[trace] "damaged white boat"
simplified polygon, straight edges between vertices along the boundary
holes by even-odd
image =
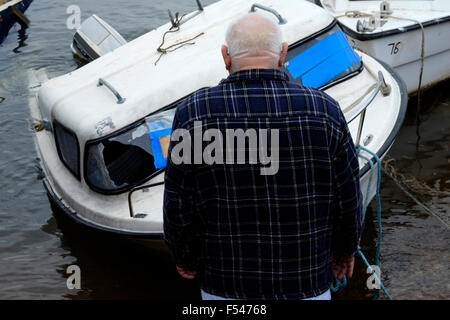
[[[353,46],[370,55],[387,63],[394,68],[405,81],[409,93],[413,93],[418,90],[420,81],[422,89],[450,77],[450,42],[448,36],[450,32],[450,0],[392,0],[388,1],[334,0],[317,0],[325,9],[335,16],[341,27],[348,36]],[[420,74],[423,66],[423,75]]]
[[[406,89],[403,82],[390,67],[361,52],[352,50],[333,16],[314,4],[296,0],[260,0],[258,5],[248,0],[229,0],[218,2],[204,8],[199,4],[199,10],[181,19],[174,17],[171,22],[136,39],[77,70],[43,83],[30,100],[31,115],[41,123],[35,137],[37,151],[45,177],[43,181],[51,202],[66,215],[75,221],[93,228],[131,238],[161,238],[163,231],[163,169],[156,169],[154,155],[150,141],[148,123],[154,116],[177,106],[184,98],[200,88],[215,86],[222,79],[228,77],[220,52],[227,26],[235,18],[252,10],[278,19],[289,48],[285,69],[292,78],[300,84],[322,88],[339,102],[348,121],[353,139],[382,158],[392,145],[405,116],[407,101]],[[363,152],[366,159],[360,158],[360,174],[363,191],[367,189],[371,171],[369,161],[376,162],[372,156]],[[375,186],[367,199],[374,197]],[[165,33],[170,29],[177,31]]]

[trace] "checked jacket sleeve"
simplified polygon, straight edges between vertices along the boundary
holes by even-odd
[[[193,165],[184,163],[178,164],[174,163],[171,156],[171,152],[175,143],[171,141],[169,148],[165,173],[165,185],[163,210],[164,230],[164,239],[166,244],[172,252],[176,265],[182,267],[190,268],[195,270],[198,258],[199,242],[199,220],[195,210],[194,195],[194,181],[192,178],[192,169]],[[180,123],[178,119],[178,114],[176,113],[173,125],[172,132],[180,128]]]

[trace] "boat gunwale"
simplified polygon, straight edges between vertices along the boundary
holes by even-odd
[[[56,205],[59,210],[72,221],[76,223],[98,231],[116,235],[119,236],[124,236],[128,238],[141,238],[159,240],[163,238],[164,234],[160,232],[135,232],[122,230],[101,225],[94,222],[89,221],[83,218],[76,212],[72,210],[61,201],[57,196],[49,182],[46,177],[43,180],[43,184],[46,191],[49,199],[52,203]]]
[[[394,127],[389,135],[386,139],[384,144],[380,147],[376,154],[380,159],[385,155],[393,144],[397,135],[400,130],[405,118],[408,104],[408,93],[406,85],[404,81],[393,68],[386,63],[381,60],[371,57],[383,66],[390,74],[398,84],[400,93],[400,109]],[[372,162],[373,166],[377,164],[376,158],[372,157],[364,166],[359,173],[360,178],[370,170],[371,166],[369,162]]]
[[[420,24],[416,23],[403,27],[381,31],[370,33],[362,33],[358,32],[347,26],[342,22],[338,20],[338,24],[343,30],[346,34],[355,39],[361,41],[366,41],[378,39],[384,37],[408,32],[416,30],[421,28]],[[444,17],[430,20],[421,23],[424,28],[445,23],[450,22],[450,15]]]

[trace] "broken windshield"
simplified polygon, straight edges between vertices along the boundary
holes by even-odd
[[[86,149],[87,154],[86,161],[86,181],[90,187],[97,191],[104,193],[118,193],[143,183],[153,174],[165,165],[162,149],[168,148],[168,142],[161,146],[157,143],[163,139],[153,139],[154,133],[161,132],[152,128],[161,129],[161,122],[164,130],[171,130],[175,108],[148,117],[141,121],[135,126],[125,131],[94,143],[89,143]],[[166,142],[169,135],[161,136]],[[167,157],[166,153],[163,154]]]

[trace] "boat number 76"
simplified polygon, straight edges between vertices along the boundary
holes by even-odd
[[[389,43],[388,46],[391,46],[391,53],[389,54],[394,55],[398,53],[400,48],[401,42],[397,42],[395,43]]]

